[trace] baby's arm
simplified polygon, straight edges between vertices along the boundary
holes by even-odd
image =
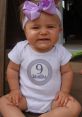
[[[65,65],[61,66],[61,70],[62,82],[60,92],[58,92],[58,94],[56,98],[56,103],[55,101],[56,106],[65,106],[70,98],[70,95],[69,94],[72,86],[73,76],[73,72],[70,64],[68,63]]]
[[[71,63],[67,63],[66,65],[61,66],[61,72],[62,80],[61,91],[62,91],[69,94],[72,86],[73,77],[73,73],[72,68],[70,64]]]
[[[9,96],[9,100],[13,103],[11,104],[18,105],[18,103],[21,98],[21,94],[19,86],[19,73],[20,65],[18,65],[14,63],[11,61],[10,61],[8,65],[7,72],[7,78],[10,90]]]

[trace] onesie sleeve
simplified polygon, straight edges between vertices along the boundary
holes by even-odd
[[[14,48],[8,53],[8,58],[13,62],[17,64],[20,64],[21,62],[21,58],[22,46],[21,42],[18,42]]]
[[[59,54],[60,53],[59,57],[60,55],[60,64],[63,65],[67,64],[70,60],[72,58],[72,54],[64,47],[61,45],[60,46],[59,52],[60,50]]]

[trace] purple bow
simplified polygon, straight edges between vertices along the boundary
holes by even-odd
[[[52,14],[56,14],[56,6],[54,2],[54,0],[39,0],[41,1],[37,4],[34,3],[27,0],[27,1],[24,2],[23,8],[22,8],[25,15],[29,20],[33,20],[39,17],[41,12],[42,11],[46,12],[46,13],[54,15]]]

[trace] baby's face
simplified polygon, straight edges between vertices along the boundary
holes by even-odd
[[[46,13],[42,12],[39,18],[35,20],[27,22],[25,26],[25,29],[24,29],[26,37],[31,47],[37,51],[42,52],[46,52],[53,48],[54,44],[56,44],[56,42],[57,42],[59,38],[59,34],[61,30],[60,24],[60,20],[59,20],[58,16],[55,15],[55,16],[50,15]]]

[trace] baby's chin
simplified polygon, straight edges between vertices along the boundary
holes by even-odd
[[[47,45],[46,47],[43,43],[43,45],[40,45],[34,49],[39,52],[46,52],[50,51],[53,47],[54,46],[49,46]]]

